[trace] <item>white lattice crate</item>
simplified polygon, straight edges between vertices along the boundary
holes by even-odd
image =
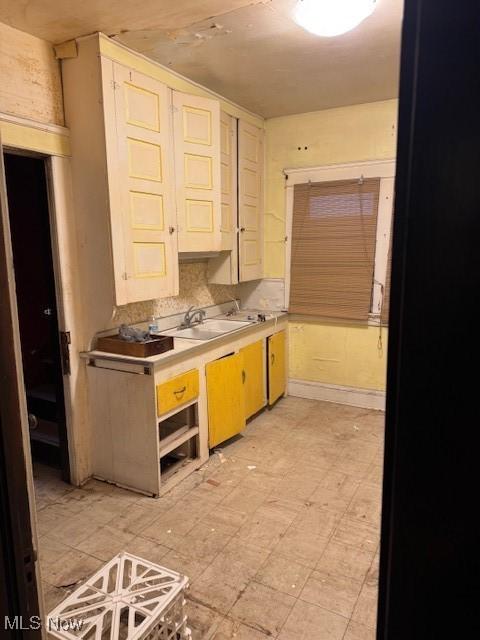
[[[188,578],[178,573],[127,553],[123,552],[116,556],[79,587],[67,598],[48,614],[47,623],[47,630],[52,637],[67,640],[186,640],[191,638],[191,633],[187,625],[187,617],[185,611],[185,591],[188,586]]]

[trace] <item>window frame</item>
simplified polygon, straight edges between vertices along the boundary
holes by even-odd
[[[374,277],[372,285],[372,299],[368,323],[376,325],[381,323],[382,288],[385,284],[387,271],[388,252],[392,227],[394,185],[395,175],[395,159],[386,159],[343,164],[338,164],[304,168],[292,168],[283,170],[286,180],[286,234],[285,257],[285,308],[288,309],[290,293],[292,233],[294,197],[294,185],[299,184],[305,184],[309,182],[326,182],[358,179],[362,176],[366,178],[380,178],[380,185],[376,235]],[[359,322],[339,319],[338,322]],[[329,318],[327,322],[336,322],[333,318]]]

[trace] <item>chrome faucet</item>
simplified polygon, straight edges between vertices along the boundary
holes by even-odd
[[[195,306],[191,306],[187,311],[184,316],[183,321],[180,326],[179,329],[189,328],[195,324],[199,324],[203,322],[206,316],[206,312],[202,309],[195,309]]]
[[[229,296],[231,300],[235,303],[236,308],[233,307],[224,314],[228,317],[229,317],[236,314],[240,312],[240,307],[237,299],[233,297]]]

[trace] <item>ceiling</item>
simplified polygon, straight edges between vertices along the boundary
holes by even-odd
[[[102,31],[130,47],[156,60],[265,117],[272,117],[397,97],[401,19],[404,0],[378,0],[376,11],[352,32],[333,38],[321,38],[308,33],[294,23],[291,15],[296,0],[133,0],[42,0],[1,0],[0,21],[56,43],[96,31]]]

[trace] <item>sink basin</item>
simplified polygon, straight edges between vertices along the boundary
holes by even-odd
[[[189,328],[176,328],[166,331],[162,331],[162,335],[175,336],[173,337],[201,340],[209,340],[245,327],[253,323],[249,321],[242,321],[215,319],[207,319],[202,323]]]
[[[229,332],[238,329],[243,328],[252,322],[248,321],[230,320],[218,319],[212,318],[214,319],[208,319],[204,321],[203,325],[199,325],[209,328],[207,329],[213,331],[218,331],[222,333]]]

